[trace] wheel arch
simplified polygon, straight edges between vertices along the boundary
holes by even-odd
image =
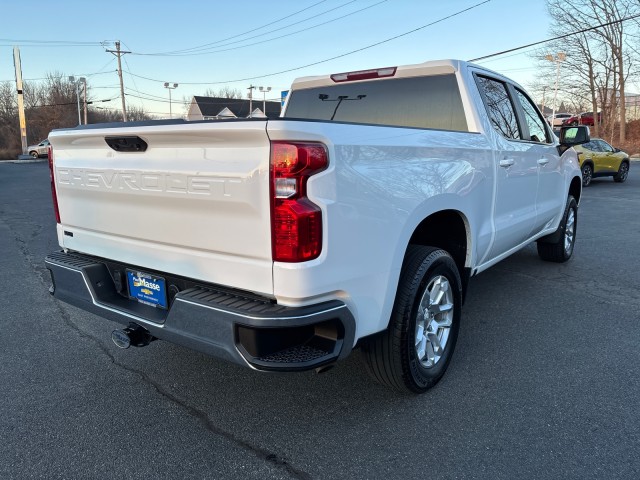
[[[454,260],[458,269],[462,281],[463,293],[463,300],[466,294],[467,286],[471,271],[469,267],[471,263],[471,238],[469,221],[463,213],[457,210],[443,210],[431,214],[422,220],[416,227],[411,236],[405,252],[405,258],[410,245],[419,245],[439,248],[448,252]]]
[[[594,169],[594,163],[592,159],[593,158],[586,158],[582,163],[581,168],[585,166],[583,165],[590,165],[592,168],[592,172]]]
[[[582,191],[582,178],[575,175],[571,181],[569,188],[569,195],[573,196],[578,204],[580,203],[580,199]]]

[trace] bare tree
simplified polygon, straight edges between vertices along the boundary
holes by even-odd
[[[615,124],[619,124],[620,143],[624,142],[626,129],[625,86],[635,60],[639,52],[633,48],[633,41],[638,32],[638,23],[627,23],[623,20],[640,12],[640,2],[636,0],[548,0],[548,10],[553,20],[552,33],[556,35],[567,34],[567,26],[574,26],[576,30],[591,26],[604,25],[594,30],[568,37],[554,43],[549,47],[553,51],[564,51],[567,55],[564,70],[564,84],[572,86],[566,90],[566,94],[582,101],[573,102],[578,105],[588,98],[595,119],[602,110],[602,118],[606,120],[602,127],[612,132]],[[593,132],[598,136],[601,127],[596,120]],[[541,66],[545,66],[541,56]]]
[[[216,91],[210,88],[206,90],[203,96],[210,97],[224,98],[231,99],[241,99],[243,94],[241,90],[232,88],[228,86],[220,88]]]
[[[68,76],[58,73],[50,73],[43,82],[25,82],[24,87],[25,112],[27,127],[27,142],[32,144],[46,138],[50,131],[54,129],[78,126],[78,104],[76,84],[68,80]],[[21,152],[21,146],[15,82],[1,82],[0,87],[0,158],[13,158]],[[121,112],[104,108],[99,105],[93,105],[90,90],[87,99],[89,103],[88,114],[88,119],[90,123],[112,122],[121,120]],[[133,107],[128,110],[129,118],[133,121],[154,119],[141,108]]]

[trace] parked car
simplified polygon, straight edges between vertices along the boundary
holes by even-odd
[[[613,147],[604,140],[597,138],[592,138],[590,142],[580,145],[574,147],[577,152],[582,173],[583,183],[584,187],[589,186],[593,177],[612,176],[615,182],[622,183],[627,179],[630,163],[628,154],[621,150]]]
[[[554,115],[549,115],[547,118],[547,122],[550,126],[555,127],[559,127],[563,125],[565,120],[572,117],[573,115],[569,113],[557,113]],[[552,118],[553,116],[553,120],[552,122]]]
[[[49,141],[48,139],[45,139],[36,145],[30,145],[27,150],[30,156],[34,158],[38,158],[42,156],[47,156],[48,153]]]
[[[594,117],[593,112],[584,112],[579,114],[571,116],[563,121],[562,125],[569,126],[583,125],[594,126]],[[601,114],[599,111],[597,115],[599,124],[601,121]]]

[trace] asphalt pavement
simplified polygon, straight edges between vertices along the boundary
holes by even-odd
[[[217,479],[536,478],[571,479],[640,478],[640,162],[633,162],[628,182],[619,185],[609,178],[597,179],[582,194],[574,259],[562,265],[539,261],[534,244],[471,280],[457,348],[448,372],[438,386],[422,396],[400,395],[368,379],[358,351],[327,373],[264,374],[228,364],[165,342],[155,342],[145,348],[120,350],[110,341],[110,333],[117,325],[54,300],[48,293],[50,280],[42,259],[57,247],[47,164],[42,163],[0,164],[0,478],[213,478]]]

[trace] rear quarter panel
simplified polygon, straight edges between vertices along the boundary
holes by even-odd
[[[475,236],[468,239],[471,248],[468,263],[474,262],[474,257],[487,248],[491,239],[491,215],[493,192],[493,153],[483,134],[307,121],[286,120],[269,122],[268,133],[271,140],[309,141],[323,142],[329,149],[330,166],[327,170],[310,178],[307,196],[323,210],[323,248],[321,256],[316,260],[298,264],[274,263],[274,294],[280,303],[296,305],[328,298],[340,298],[348,304],[358,320],[356,339],[386,328],[395,294],[402,262],[410,238],[418,224],[432,213],[443,210],[458,210]]]

